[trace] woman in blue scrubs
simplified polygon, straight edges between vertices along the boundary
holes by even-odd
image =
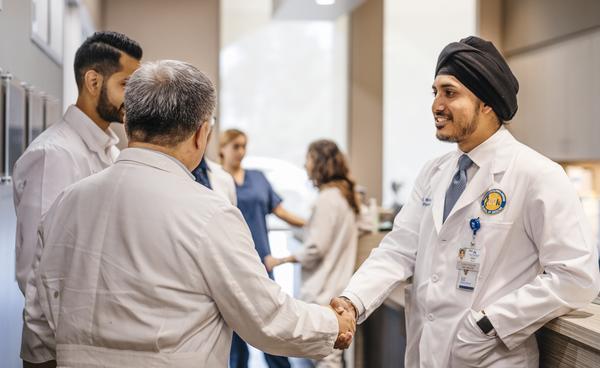
[[[267,229],[266,216],[272,213],[293,226],[304,227],[304,220],[286,211],[281,205],[282,200],[275,192],[263,173],[257,170],[247,170],[242,168],[241,164],[246,152],[247,137],[245,133],[236,129],[230,129],[222,133],[220,141],[220,155],[223,168],[233,176],[236,186],[237,204],[250,230],[258,255],[264,264],[270,278],[274,279],[272,271],[276,261],[271,255]],[[230,368],[246,368],[249,356],[247,344],[234,332],[230,357]],[[265,360],[270,368],[290,368],[289,360],[285,357],[275,356],[265,353]]]

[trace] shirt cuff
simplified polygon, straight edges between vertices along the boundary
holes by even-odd
[[[340,296],[344,297],[350,300],[354,306],[356,310],[357,314],[357,323],[361,323],[366,319],[365,314],[366,309],[360,298],[355,294],[351,291],[345,290]]]

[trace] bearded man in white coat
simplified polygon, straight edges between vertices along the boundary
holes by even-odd
[[[339,314],[330,308],[294,300],[269,279],[254,249],[251,236],[240,212],[219,194],[195,182],[190,171],[198,166],[205,150],[216,99],[215,90],[209,79],[192,65],[176,61],[146,63],[129,79],[125,96],[126,120],[129,148],[123,150],[113,166],[70,187],[60,195],[42,222],[38,249],[41,255],[34,274],[37,300],[27,300],[26,312],[34,304],[41,306],[43,318],[33,325],[48,344],[56,346],[58,366],[70,367],[227,367],[233,330],[259,349],[279,355],[321,358],[332,353],[333,349],[347,347],[354,331],[354,316],[346,312]]]
[[[560,166],[517,141],[503,125],[517,112],[518,83],[504,59],[492,43],[474,36],[447,45],[439,56],[433,88],[434,99],[432,107],[438,139],[457,143],[458,149],[426,164],[419,175],[409,201],[396,218],[393,229],[354,275],[341,297],[332,301],[333,306],[355,312],[360,323],[365,320],[397,285],[412,277],[412,283],[406,294],[407,346],[406,367],[456,368],[477,367],[538,368],[539,355],[534,332],[552,319],[588,304],[598,294],[600,281],[596,246],[575,190]]]
[[[79,92],[75,105],[69,106],[61,121],[56,122],[33,141],[15,164],[13,176],[14,189],[13,194],[17,219],[16,240],[16,280],[25,297],[28,291],[27,280],[33,265],[37,239],[37,231],[40,221],[61,191],[68,186],[113,164],[119,153],[117,136],[108,125],[123,122],[124,110],[123,105],[126,81],[139,66],[143,51],[138,43],[123,34],[103,30],[87,38],[77,50],[74,61],[75,78]],[[28,321],[24,320],[22,333],[21,354],[24,367],[55,367],[54,351],[45,346],[28,326]]]

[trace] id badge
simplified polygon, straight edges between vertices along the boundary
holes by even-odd
[[[480,266],[481,250],[477,248],[469,247],[467,248],[460,248],[459,250],[457,264],[458,275],[457,284],[457,288],[462,290],[471,291],[475,289]]]
[[[465,270],[459,270],[458,273],[457,288],[461,290],[465,290],[471,292],[475,290],[477,279],[478,272]]]

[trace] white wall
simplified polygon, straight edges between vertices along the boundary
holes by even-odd
[[[220,33],[219,24],[219,0],[178,0],[174,1],[154,0],[104,0],[103,7],[101,29],[115,31],[124,33],[141,44],[144,53],[142,61],[146,61],[162,59],[174,59],[189,62],[207,74],[219,89],[219,37]],[[126,139],[122,125],[112,126],[121,139],[120,147],[124,146]],[[212,158],[216,159],[216,146],[214,140],[209,146],[207,154]]]
[[[404,202],[409,195],[415,179],[424,163],[450,150],[456,149],[454,145],[436,141],[434,123],[431,111],[432,96],[431,87],[438,55],[447,44],[475,33],[476,15],[476,5],[474,0],[449,1],[437,0],[410,1],[406,0],[387,0],[385,4],[384,85],[384,203],[389,205],[393,198],[390,187],[392,180],[401,181],[405,184],[400,196]]]

